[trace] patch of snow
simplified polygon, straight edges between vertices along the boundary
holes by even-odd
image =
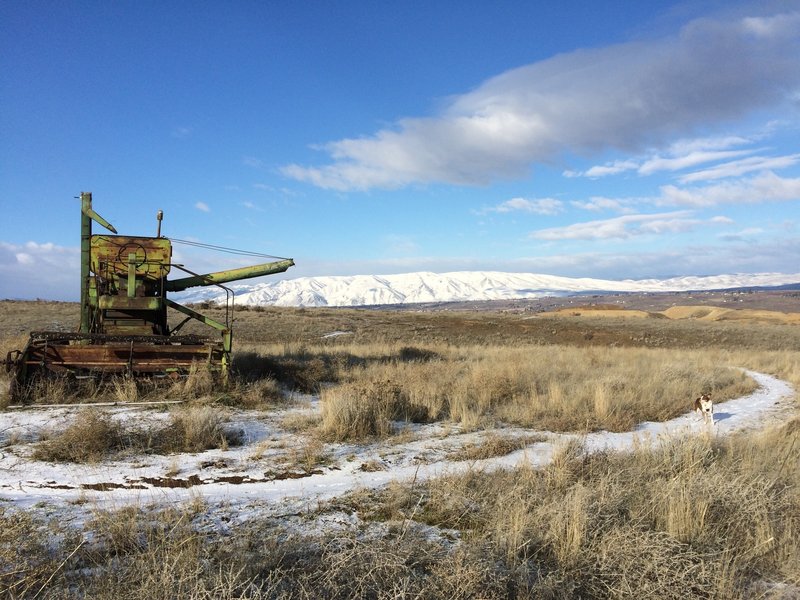
[[[444,457],[452,451],[477,442],[494,432],[462,432],[456,425],[439,423],[412,426],[404,442],[387,441],[365,445],[331,444],[324,448],[332,463],[310,472],[287,471],[286,455],[300,452],[309,441],[303,434],[292,434],[280,428],[280,420],[290,414],[316,414],[319,410],[318,400],[267,415],[254,411],[239,411],[227,426],[243,431],[244,446],[171,456],[148,455],[90,465],[40,462],[29,459],[32,445],[18,442],[37,439],[43,430],[68,422],[77,413],[68,409],[31,410],[0,413],[0,433],[5,447],[0,448],[0,501],[25,509],[41,503],[63,507],[85,503],[105,509],[130,504],[162,504],[201,498],[214,503],[247,510],[255,505],[275,511],[296,511],[360,488],[377,488],[394,481],[418,481],[473,469],[488,470],[526,466],[546,466],[562,443],[579,439],[587,453],[608,449],[625,451],[677,437],[705,433],[719,435],[760,426],[764,420],[787,412],[794,391],[789,384],[768,375],[747,371],[760,387],[748,396],[715,405],[715,424],[712,429],[692,412],[663,423],[646,422],[625,433],[596,432],[585,435],[542,433],[543,440],[509,455],[482,460],[448,461]],[[163,488],[144,482],[149,478],[161,478],[177,469],[173,477],[200,483],[188,488]],[[118,419],[133,419],[143,415],[140,409],[114,407],[108,411]],[[535,432],[518,428],[502,428],[503,435],[521,435]],[[148,418],[158,421],[168,414],[148,411]],[[106,491],[86,489],[86,485],[109,484]],[[245,481],[233,484],[232,478]]]
[[[341,336],[346,335],[352,335],[353,333],[354,332],[346,331],[334,331],[329,333],[328,333],[321,336],[322,339],[332,338]]]

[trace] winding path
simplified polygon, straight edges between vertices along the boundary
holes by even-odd
[[[265,477],[264,469],[251,466],[253,447],[170,457],[143,457],[136,463],[110,462],[95,466],[44,463],[32,461],[5,448],[0,450],[0,501],[22,507],[41,503],[58,505],[88,503],[94,506],[115,507],[131,503],[170,503],[200,497],[210,502],[233,506],[272,505],[277,512],[279,506],[300,506],[336,497],[358,488],[378,488],[392,481],[419,481],[442,475],[464,472],[470,469],[488,470],[526,465],[536,467],[548,464],[558,446],[571,439],[581,439],[587,453],[606,449],[629,450],[642,443],[657,444],[668,438],[706,433],[725,435],[736,431],[761,427],[768,419],[787,414],[792,409],[793,387],[786,382],[765,374],[746,371],[760,386],[754,393],[715,406],[716,423],[711,430],[693,412],[665,422],[644,422],[633,431],[621,433],[597,432],[581,436],[570,434],[548,434],[548,440],[531,444],[524,449],[505,456],[475,461],[439,461],[415,464],[410,454],[402,460],[383,461],[383,470],[364,471],[364,465],[385,453],[387,446],[346,447],[336,466],[314,471],[310,474]],[[201,465],[208,468],[189,475],[191,469],[182,476],[188,487],[165,487],[157,482],[155,475],[162,477],[167,467],[166,461],[175,466],[184,464]],[[0,433],[7,427],[8,413],[0,413]],[[215,471],[215,464],[223,467],[235,464],[235,470]],[[53,417],[49,414],[30,417],[42,421]],[[414,453],[415,444],[409,444],[406,453]],[[262,437],[271,435],[269,431],[261,431]]]

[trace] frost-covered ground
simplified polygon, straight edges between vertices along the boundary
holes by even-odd
[[[760,386],[753,394],[715,406],[716,424],[710,429],[694,412],[663,423],[641,423],[634,431],[622,433],[597,432],[581,436],[507,427],[491,431],[463,432],[456,426],[442,423],[408,426],[394,438],[370,444],[322,444],[303,434],[292,433],[281,426],[289,419],[313,416],[320,408],[316,397],[297,397],[294,407],[271,412],[235,411],[228,426],[241,432],[244,444],[227,449],[176,455],[136,455],[92,465],[34,461],[30,457],[34,443],[45,431],[61,429],[75,417],[79,409],[31,409],[0,412],[0,505],[64,515],[96,508],[117,508],[127,505],[166,505],[199,498],[241,520],[254,513],[275,516],[297,514],[324,501],[360,488],[376,488],[394,481],[420,481],[441,475],[475,469],[487,470],[526,465],[537,467],[548,463],[559,446],[572,439],[580,439],[588,453],[605,449],[630,450],[640,445],[657,444],[670,437],[692,435],[726,435],[736,431],[760,427],[792,411],[794,390],[789,384],[765,374],[748,372]],[[480,460],[456,461],[447,458],[464,447],[479,445],[488,437],[497,435],[533,441],[523,449],[501,457]],[[117,420],[133,420],[139,426],[166,421],[169,413],[141,407],[115,407],[107,409]]]

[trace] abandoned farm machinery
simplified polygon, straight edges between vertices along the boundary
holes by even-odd
[[[261,264],[205,274],[197,274],[172,261],[172,240],[161,235],[162,211],[158,211],[158,230],[155,237],[117,235],[116,229],[93,209],[91,193],[81,192],[81,232],[80,323],[77,332],[33,331],[24,349],[11,351],[5,360],[6,368],[11,374],[11,402],[26,402],[31,384],[37,377],[58,374],[86,377],[104,373],[176,377],[204,365],[226,379],[231,359],[233,312],[233,292],[224,283],[284,272],[295,263],[290,259],[280,259]],[[168,298],[168,293],[179,292],[195,286],[217,286],[226,293],[224,322],[220,322]],[[180,333],[184,325],[194,319],[220,332],[216,337]],[[172,328],[168,322],[168,308],[183,315],[183,320]],[[111,233],[92,234],[93,220]],[[180,277],[167,279],[179,273]]]

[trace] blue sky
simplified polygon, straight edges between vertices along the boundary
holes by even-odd
[[[79,191],[92,191],[96,210],[126,235],[155,235],[155,211],[163,209],[166,236],[294,258],[297,264],[285,277],[469,270],[491,270],[619,279],[748,272],[799,272],[800,251],[800,2],[405,2],[11,2],[0,4],[0,297],[72,299],[78,298]],[[176,258],[194,270],[215,270],[252,263],[252,259],[176,246]]]

